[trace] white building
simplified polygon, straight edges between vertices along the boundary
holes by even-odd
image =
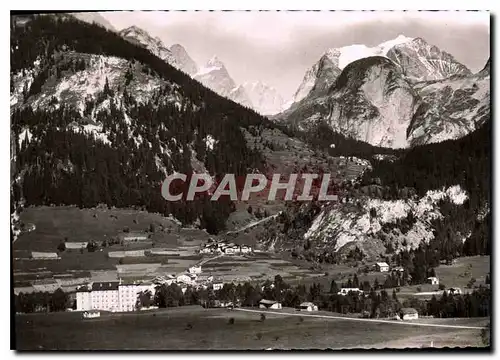
[[[148,236],[144,234],[138,233],[130,233],[126,234],[123,234],[122,236],[122,240],[126,242],[127,242],[146,241],[148,238]]]
[[[82,248],[86,248],[88,244],[88,242],[65,242],[65,245],[66,249],[76,249],[78,250]]]
[[[225,248],[224,251],[227,254],[235,254],[237,252],[235,247],[229,246]]]
[[[299,310],[302,311],[318,311],[318,306],[317,306],[311,302],[304,302],[299,305]]]
[[[89,285],[78,288],[76,294],[77,311],[99,310],[115,312],[120,311],[131,311],[135,310],[138,296],[141,291],[150,291],[153,296],[155,292],[154,284],[150,283],[123,283],[115,281],[113,282],[94,282],[90,287]]]
[[[182,283],[188,285],[194,285],[196,281],[198,275],[189,273],[185,273],[183,274],[182,274],[177,277],[177,283]]]
[[[259,308],[266,309],[280,309],[282,308],[282,304],[281,303],[277,301],[271,300],[262,299],[259,303]]]
[[[154,284],[150,283],[143,283],[139,284],[130,283],[126,284],[120,284],[118,289],[119,297],[119,311],[135,311],[139,293],[149,291],[153,296],[155,292],[155,288]]]
[[[112,282],[93,282],[90,293],[91,307],[90,309],[84,309],[87,310],[99,310],[112,311],[112,312],[120,310],[119,295],[118,290],[119,282],[116,281]]]
[[[389,270],[389,265],[385,262],[377,262],[376,264],[376,268],[378,272],[388,272]]]
[[[439,285],[439,279],[436,277],[428,277],[427,279],[427,283],[434,285]]]
[[[86,285],[79,288],[77,289],[76,296],[77,311],[84,311],[92,309],[91,292],[91,287]]]
[[[200,274],[202,272],[201,265],[197,265],[190,267],[188,270],[189,273],[192,274]]]
[[[215,282],[211,285],[213,286],[213,290],[216,291],[222,289],[224,285],[224,283],[220,282]]]
[[[403,308],[402,310],[401,308],[400,318],[403,320],[411,320],[418,319],[418,313],[416,309],[412,308]]]
[[[358,288],[343,288],[336,294],[344,296],[348,294],[350,292],[361,294],[364,292]]]
[[[252,250],[252,248],[248,246],[244,245],[242,247],[241,245],[240,252],[243,253],[250,253]]]

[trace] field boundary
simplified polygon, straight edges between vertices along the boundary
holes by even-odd
[[[358,318],[346,317],[330,315],[321,315],[298,313],[280,312],[274,311],[260,310],[256,310],[237,308],[235,308],[232,310],[241,311],[267,314],[265,313],[280,315],[291,316],[310,317],[341,320],[352,321],[370,322],[375,323],[384,323],[400,325],[416,326],[431,327],[436,327],[458,329],[464,329],[481,330],[486,327],[471,326],[459,325],[437,324],[416,323],[412,322],[404,321],[398,321],[386,320],[372,319]]]

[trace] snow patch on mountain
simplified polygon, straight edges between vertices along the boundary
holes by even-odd
[[[345,68],[349,64],[360,59],[373,56],[386,56],[389,50],[394,46],[411,42],[414,39],[403,35],[399,35],[398,37],[384,42],[372,48],[362,44],[355,44],[337,48],[327,49],[326,55],[341,69]]]

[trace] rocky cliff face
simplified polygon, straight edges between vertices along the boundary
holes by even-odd
[[[384,57],[371,57],[356,61],[348,65],[339,77],[331,94],[330,111],[326,119],[335,131],[342,133],[359,140],[367,142],[373,145],[396,148],[407,147],[406,130],[411,120],[416,102],[416,94],[408,83],[401,75],[394,63]]]
[[[187,52],[184,47],[179,44],[174,44],[169,49],[175,59],[175,65],[179,70],[183,71],[189,75],[193,76],[198,70],[198,66],[195,61],[191,58]]]
[[[303,130],[314,130],[318,123],[325,122],[335,131],[377,146],[396,148],[419,145],[459,138],[478,128],[490,117],[489,103],[490,99],[490,71],[489,60],[482,71],[474,75],[449,54],[419,38],[414,39],[401,37],[372,48],[360,45],[328,50],[320,60],[306,75],[296,95],[300,101],[292,104],[289,109],[274,117],[278,121]],[[381,56],[362,57],[368,54],[380,54]]]
[[[202,68],[193,77],[207,87],[214,91],[220,95],[235,100],[234,96],[239,94],[232,91],[238,86],[236,84],[229,74],[224,64],[219,60],[217,56],[213,56]]]
[[[490,77],[485,73],[466,77],[454,77],[433,82],[427,82],[418,85],[419,102],[411,122],[408,127],[408,141],[412,146],[438,142],[451,139],[457,139],[464,136],[478,128],[490,117]]]
[[[433,80],[441,80],[456,75],[461,75],[466,76],[471,75],[471,71],[467,67],[460,63],[450,54],[441,50],[437,47],[429,44],[421,38],[416,38],[411,41],[395,45],[387,53],[387,57],[392,60],[400,66],[404,75],[410,79],[418,81]]]
[[[264,115],[271,115],[279,113],[282,109],[284,105],[283,99],[276,89],[260,81],[250,83],[248,82],[243,84],[244,89],[250,100],[254,109],[258,112]]]

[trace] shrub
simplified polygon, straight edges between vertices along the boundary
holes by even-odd
[[[476,282],[476,279],[475,278],[471,278],[467,285],[467,288],[471,288],[473,287],[475,282]]]
[[[233,325],[235,321],[235,319],[231,317],[228,322],[229,325]]]
[[[62,242],[58,245],[57,250],[60,252],[64,252],[66,250],[66,246],[64,242]]]
[[[130,231],[129,226],[128,228],[127,226],[123,228],[123,232],[125,233],[129,233]]]
[[[266,320],[266,318],[265,314],[261,313],[260,316],[260,321],[262,321],[262,322]]]

